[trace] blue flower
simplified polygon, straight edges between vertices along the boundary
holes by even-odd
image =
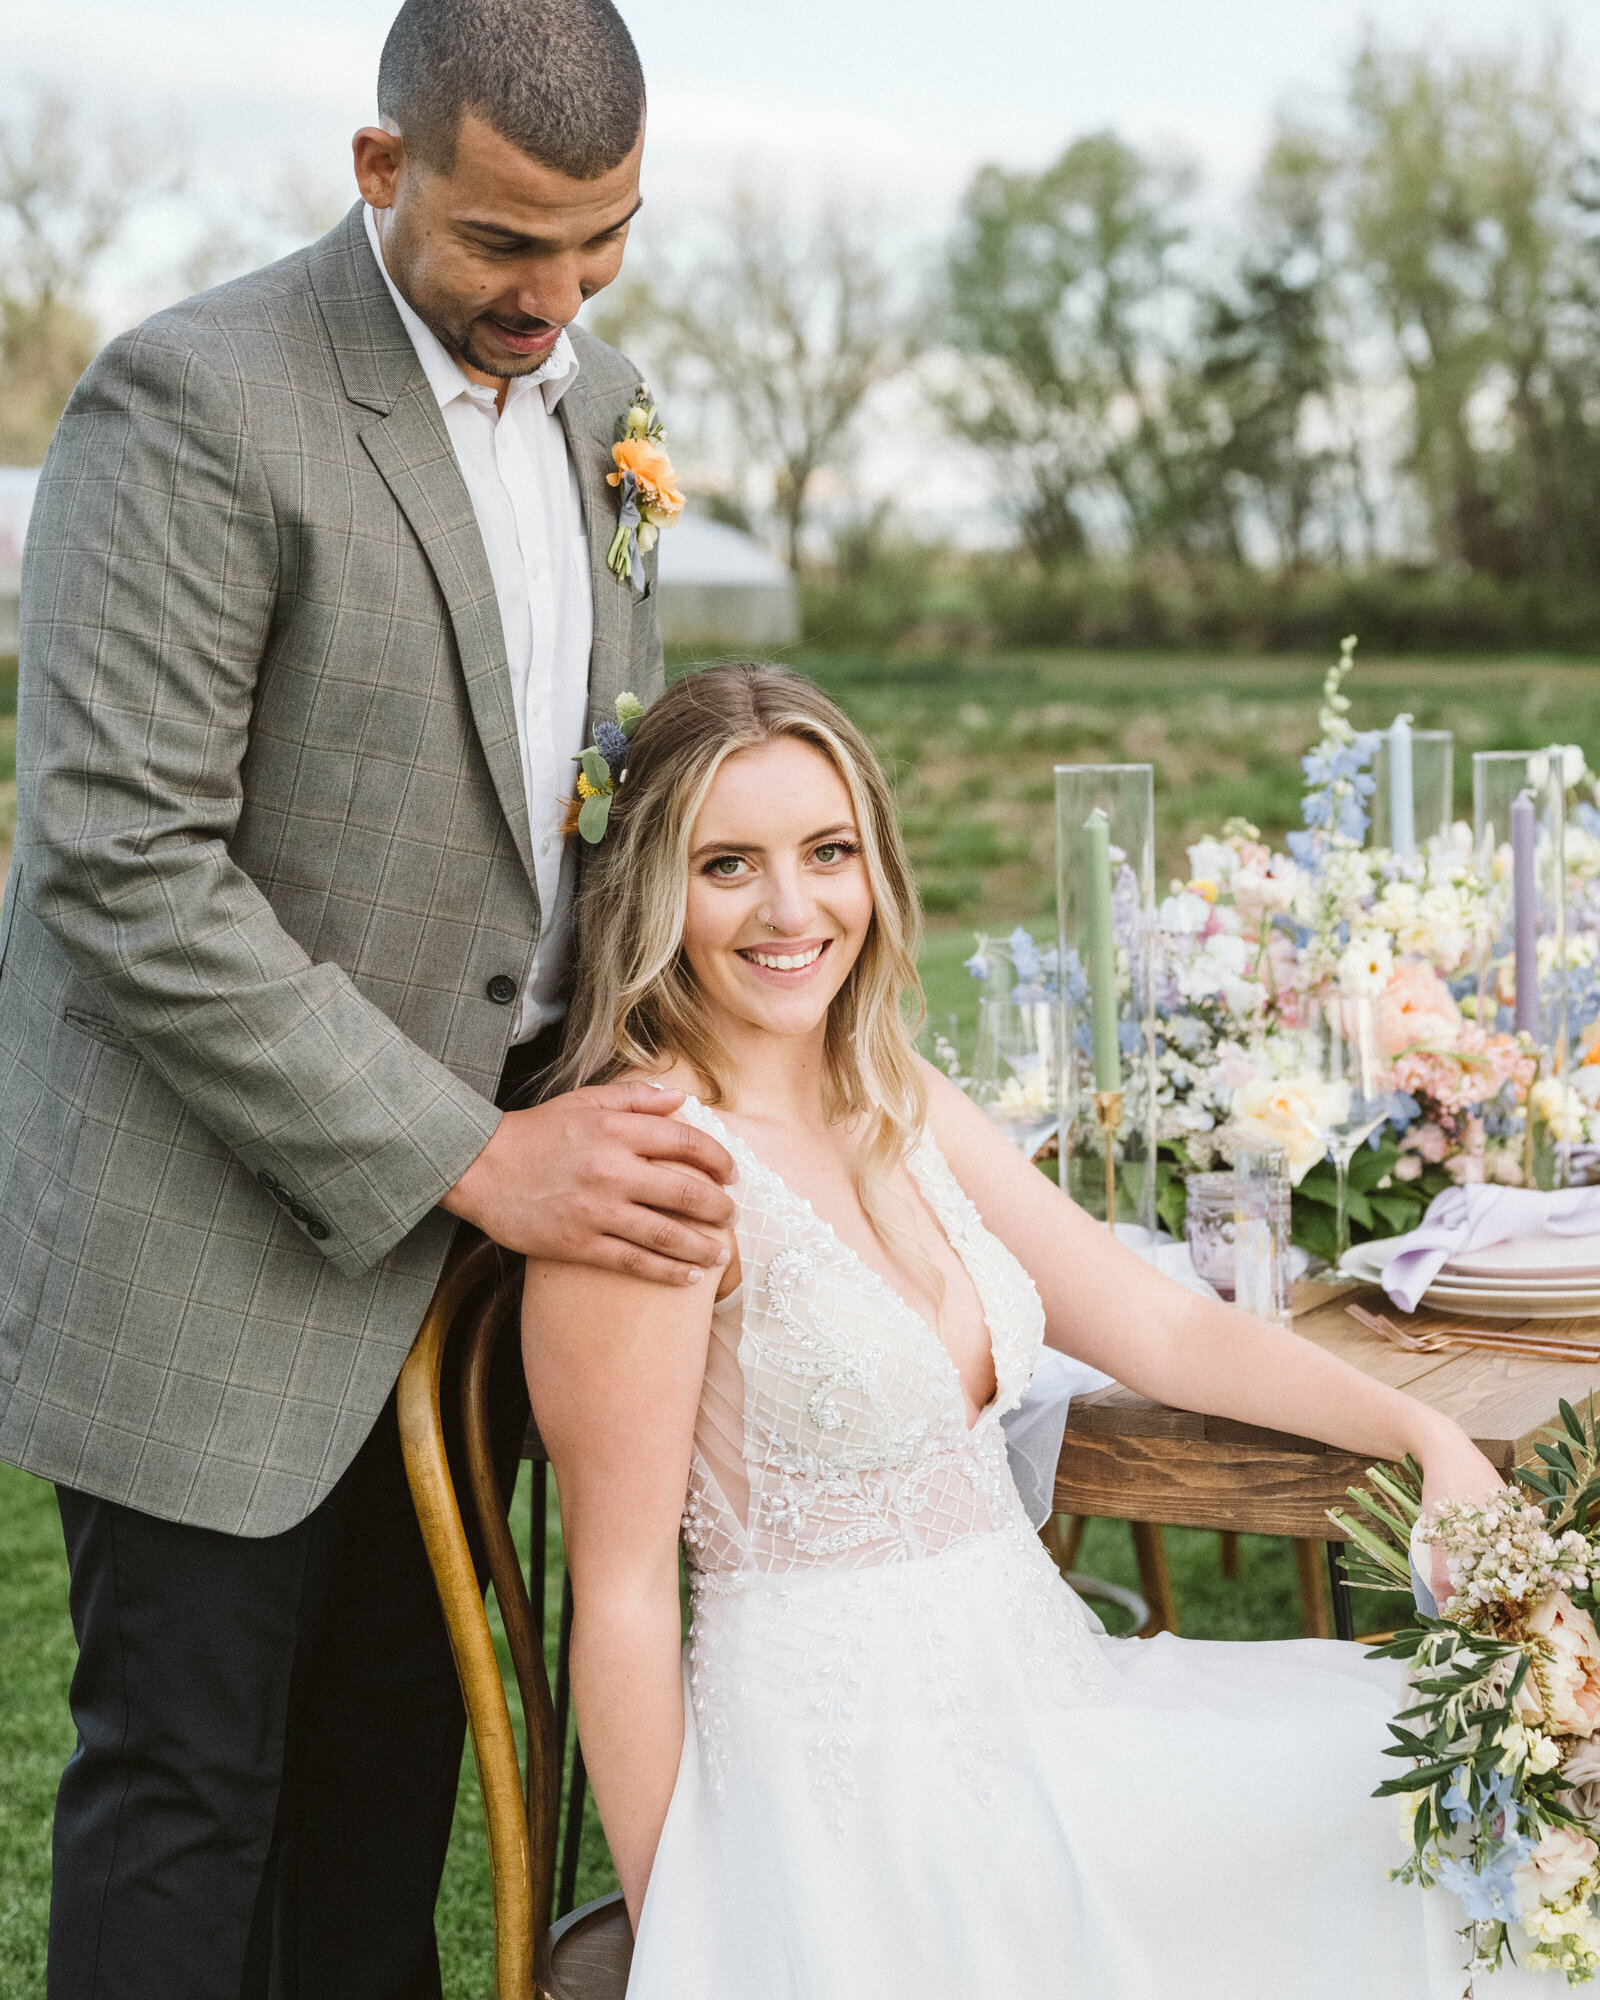
[[[989,961],[981,946],[963,963],[964,968],[972,977],[981,981],[988,979],[990,968]]]
[[[1023,984],[1033,984],[1039,979],[1041,971],[1040,957],[1037,945],[1029,932],[1019,924],[1006,941],[1019,982]]]
[[[1451,1785],[1441,1801],[1443,1807],[1458,1827],[1474,1819],[1475,1813],[1466,1796],[1465,1783],[1470,1781],[1470,1766],[1462,1765],[1453,1772]]]
[[[1474,1869],[1470,1861],[1452,1856],[1442,1861],[1438,1874],[1439,1883],[1459,1897],[1470,1922],[1512,1922],[1521,1917],[1520,1899],[1512,1877],[1532,1851],[1529,1843],[1518,1835],[1495,1846],[1481,1870]]]
[[[605,720],[598,724],[595,731],[595,747],[599,749],[614,778],[626,763],[628,751],[628,739],[623,730],[616,722]]]
[[[1404,1091],[1396,1091],[1390,1095],[1388,1119],[1396,1134],[1401,1134],[1421,1116],[1421,1103],[1416,1097]]]

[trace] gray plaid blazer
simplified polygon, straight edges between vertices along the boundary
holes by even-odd
[[[382,1409],[429,1299],[455,1223],[436,1205],[496,1128],[493,1096],[540,921],[503,636],[487,558],[442,417],[367,244],[358,207],[323,240],[281,263],[161,314],[108,345],[79,384],[48,452],[24,558],[18,725],[19,830],[0,919],[0,1460],[161,1517],[259,1538],[289,1528],[327,1494]],[[604,483],[615,425],[639,378],[625,358],[578,331],[579,376],[559,407],[582,490],[596,601],[589,692],[596,717],[627,687],[651,699],[663,671],[655,605],[606,570],[616,500]]]

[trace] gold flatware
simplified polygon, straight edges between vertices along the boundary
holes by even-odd
[[[1464,1346],[1533,1358],[1593,1364],[1600,1363],[1600,1345],[1562,1340],[1559,1336],[1526,1335],[1510,1330],[1500,1332],[1453,1326],[1431,1326],[1421,1333],[1403,1329],[1385,1315],[1372,1313],[1353,1303],[1344,1309],[1357,1323],[1405,1351],[1420,1353],[1438,1352],[1453,1346]]]

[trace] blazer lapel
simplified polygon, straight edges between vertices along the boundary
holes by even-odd
[[[481,533],[441,412],[372,254],[359,202],[309,253],[312,283],[348,398],[376,414],[359,435],[422,546],[448,608],[474,720],[494,786],[530,882],[534,874],[524,779],[501,618]]]
[[[501,617],[477,519],[439,408],[420,365],[390,413],[364,426],[360,438],[423,547],[447,605],[472,711],[488,767],[518,852],[531,880],[534,870],[525,785]]]
[[[617,494],[605,481],[614,466],[611,450],[621,405],[587,385],[582,371],[557,406],[578,480],[589,554],[593,607],[593,635],[589,679],[589,708],[592,721],[611,718],[616,696],[627,689],[632,659],[634,589],[631,584],[618,579],[606,563],[617,524]]]

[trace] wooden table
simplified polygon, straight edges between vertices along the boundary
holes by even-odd
[[[1345,1504],[1347,1487],[1360,1482],[1370,1461],[1311,1440],[1164,1406],[1115,1385],[1072,1403],[1056,1479],[1055,1506],[1061,1513],[1296,1538],[1304,1587],[1307,1561],[1330,1533],[1325,1509]],[[1425,1311],[1406,1317],[1374,1287],[1301,1284],[1295,1288],[1293,1332],[1455,1419],[1503,1474],[1532,1457],[1532,1445],[1557,1418],[1560,1399],[1578,1404],[1600,1386],[1600,1369],[1463,1348],[1414,1355],[1391,1345],[1347,1317],[1346,1304],[1361,1303],[1411,1328],[1451,1322],[1505,1330],[1515,1322],[1470,1320]],[[1170,1591],[1151,1565],[1152,1530],[1141,1549],[1141,1569],[1158,1625],[1171,1623]],[[1600,1342],[1600,1319],[1523,1322],[1539,1331]],[[1351,1636],[1348,1593],[1331,1558],[1340,1544],[1328,1543],[1336,1626],[1341,1637]]]

